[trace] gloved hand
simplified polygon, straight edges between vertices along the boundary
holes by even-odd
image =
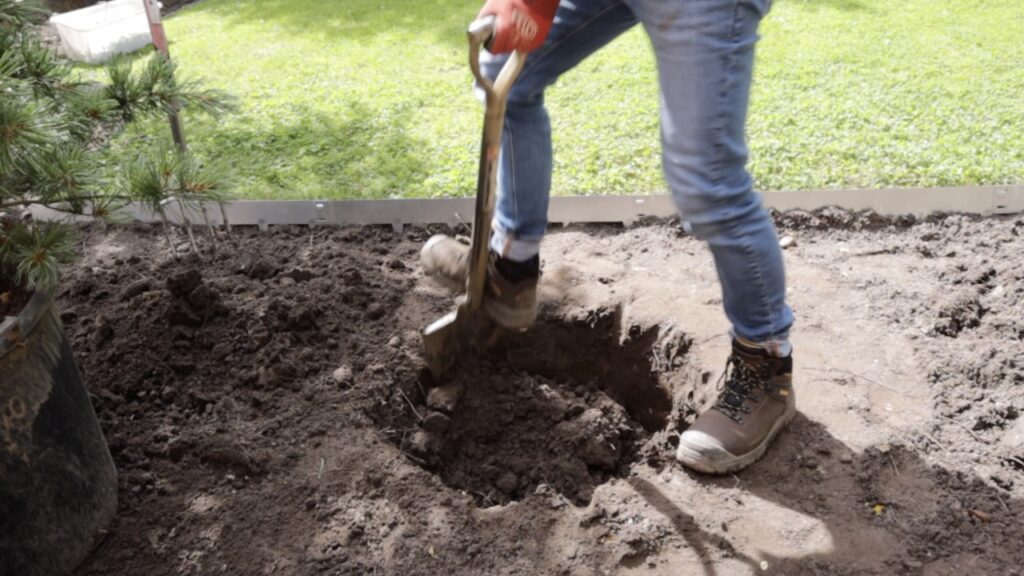
[[[487,0],[478,17],[490,15],[496,16],[496,24],[494,37],[488,49],[491,53],[503,53],[518,50],[527,52],[535,50],[543,44],[549,32],[557,10],[558,0]]]

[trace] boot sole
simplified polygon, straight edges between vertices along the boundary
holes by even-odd
[[[436,274],[426,273],[426,276],[439,285],[447,291],[455,295],[461,294],[466,291],[466,286],[464,281],[460,282],[447,276],[440,274]]]
[[[484,311],[496,322],[508,330],[519,331],[528,329],[534,324],[537,317],[537,307],[515,309],[504,306],[485,296],[483,307]],[[433,274],[429,273],[424,274],[433,281],[454,295],[462,295],[466,290],[465,280],[459,281],[443,274]]]
[[[712,459],[681,444],[677,450],[676,459],[685,466],[706,474],[729,474],[745,468],[751,465],[762,457],[775,438],[794,418],[796,414],[795,402],[775,424],[762,442],[750,451],[744,454],[727,458]]]
[[[531,327],[534,323],[537,317],[537,307],[533,306],[528,308],[510,308],[499,304],[493,300],[485,298],[483,305],[484,311],[496,322],[506,329],[516,331],[524,331]]]
[[[466,272],[453,276],[444,274],[439,270],[428,265],[428,261],[431,259],[429,255],[433,247],[438,243],[446,240],[446,236],[436,235],[430,238],[423,246],[420,251],[420,262],[426,276],[453,294],[460,294],[466,291]]]

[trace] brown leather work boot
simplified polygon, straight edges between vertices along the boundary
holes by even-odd
[[[466,278],[468,274],[468,261],[470,249],[469,240],[462,236],[453,238],[442,234],[432,236],[423,246],[420,255],[421,264],[425,273],[431,278],[452,292],[457,294],[466,291]]]
[[[679,462],[698,471],[713,474],[724,474],[737,471],[748,466],[761,457],[773,440],[796,414],[795,398],[792,385],[792,356],[781,358],[771,356],[763,349],[744,345],[734,340],[732,352],[724,376],[725,384],[715,404],[705,412],[681,435],[676,457]]]
[[[499,324],[510,330],[524,330],[534,323],[537,313],[536,295],[539,278],[539,257],[523,262],[516,262],[502,258],[491,252],[488,262],[488,271],[483,304],[483,310]],[[470,246],[461,240],[442,235],[435,235],[428,240],[421,250],[421,263],[426,274],[444,286],[457,293],[465,292]]]

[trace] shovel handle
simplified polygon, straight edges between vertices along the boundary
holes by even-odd
[[[478,84],[488,96],[504,102],[521,69],[526,57],[526,53],[519,51],[514,51],[494,82],[489,80],[481,73],[479,60],[481,48],[488,48],[494,35],[496,23],[496,17],[492,15],[487,15],[471,23],[467,31],[470,47],[470,66],[472,73]]]
[[[497,165],[508,95],[523,66],[526,55],[520,52],[512,53],[495,80],[491,81],[480,72],[480,51],[487,46],[494,34],[496,17],[488,16],[472,23],[467,30],[470,52],[470,67],[477,84],[484,93],[486,106],[481,147],[473,236],[470,254],[466,300],[453,311],[427,327],[423,332],[426,359],[435,378],[439,379],[459,356],[477,344],[486,345],[500,334],[500,330],[495,323],[479,312],[482,304],[487,271],[488,252],[487,247],[490,237],[492,215],[495,202]]]
[[[490,239],[491,223],[495,202],[497,182],[496,175],[507,101],[509,93],[523,67],[526,57],[525,53],[516,51],[511,54],[494,81],[485,78],[480,69],[480,52],[493,37],[496,20],[494,16],[486,16],[472,23],[467,30],[470,53],[470,67],[478,85],[484,92],[486,105],[481,147],[475,215],[469,265],[467,292],[467,303],[470,311],[478,310],[482,304],[488,256],[487,245]]]

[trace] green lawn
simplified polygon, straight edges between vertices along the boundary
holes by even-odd
[[[186,117],[186,128],[193,148],[235,167],[242,196],[264,198],[352,198],[431,197],[473,194],[481,108],[471,94],[463,30],[480,4],[479,0],[347,0],[335,3],[311,0],[204,0],[166,19],[166,27],[181,71],[238,96],[241,111],[219,121]],[[761,189],[955,185],[1024,182],[1024,17],[1020,0],[777,0],[763,26],[748,128],[754,175]],[[656,79],[650,48],[642,30],[634,29],[562,79],[547,96],[556,135],[555,194],[644,193],[665,190],[660,170]],[[122,136],[116,146],[122,148],[165,136],[163,123],[153,123]]]

